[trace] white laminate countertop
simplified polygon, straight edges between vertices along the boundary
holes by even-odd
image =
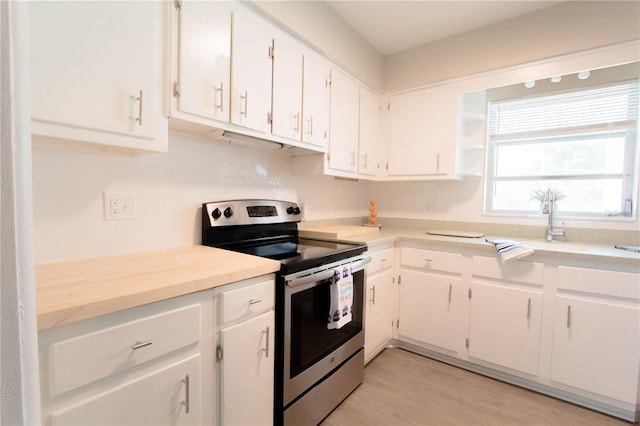
[[[370,234],[353,237],[352,240],[366,243],[372,247],[385,244],[393,243],[397,241],[409,241],[422,242],[435,245],[483,250],[496,253],[494,245],[486,242],[486,238],[502,239],[516,241],[525,244],[533,249],[536,255],[568,258],[577,260],[618,263],[640,266],[640,253],[633,252],[614,248],[614,245],[592,244],[557,241],[548,242],[542,238],[538,240],[512,238],[501,235],[488,235],[478,238],[456,237],[427,234],[426,230],[417,230],[401,228],[383,228],[376,234]]]

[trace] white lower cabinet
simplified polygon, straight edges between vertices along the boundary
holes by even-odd
[[[460,254],[403,247],[400,254],[399,317],[398,335],[400,339],[407,338],[450,352],[458,352],[463,348],[466,330],[461,319],[463,296],[463,262]]]
[[[216,311],[215,323],[216,335],[217,380],[216,389],[220,396],[216,399],[218,424],[225,425],[269,425],[273,423],[274,376],[274,312],[275,290],[273,276],[269,279],[263,278],[217,288],[214,296]]]
[[[543,290],[542,289],[544,264],[537,262],[517,261],[502,263],[499,259],[481,256],[474,256],[473,261],[470,308],[469,345],[469,356],[473,358],[535,376],[538,372],[542,319]]]
[[[551,365],[551,381],[634,405],[636,401],[638,386],[638,370],[640,362],[640,291],[638,275],[622,272],[559,266],[558,294],[555,300],[555,308]]]
[[[44,425],[119,425],[123,424],[150,425],[166,424],[185,425],[211,424],[213,420],[213,367],[213,338],[212,327],[205,327],[213,322],[213,291],[204,291],[42,331],[39,334],[39,347],[41,382],[42,418]]]
[[[398,243],[399,275],[394,308],[398,322],[392,343],[498,379],[505,380],[628,420],[634,420],[638,398],[640,370],[640,273],[638,266],[595,261],[567,260],[541,256],[503,262],[497,255],[485,250],[447,247],[451,251],[443,251],[440,244],[421,243],[409,240]],[[371,283],[381,276],[370,271]]]
[[[481,360],[497,365],[529,374],[536,375],[538,371],[543,297],[541,291],[531,290],[500,285],[480,283],[473,281],[472,286],[472,296],[470,306],[469,356]]]
[[[183,425],[201,425],[201,399],[200,390],[201,360],[198,354],[176,363],[156,370],[145,376],[128,381],[118,386],[55,411],[50,416],[51,424],[60,425],[125,425],[158,425],[162,424]]]
[[[371,262],[367,268],[364,327],[365,331],[365,362],[367,362],[380,352],[391,339],[393,330],[393,285],[395,276],[393,267],[394,253],[394,247],[370,252]]]

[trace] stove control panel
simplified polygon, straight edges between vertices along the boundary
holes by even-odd
[[[301,209],[296,203],[284,201],[276,200],[244,199],[246,200],[234,200],[204,203],[202,207],[204,227],[278,223],[297,222],[301,221]]]

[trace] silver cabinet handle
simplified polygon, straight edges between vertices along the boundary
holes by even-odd
[[[568,329],[569,328],[571,327],[571,305],[568,305],[567,308],[567,321],[566,325]]]
[[[183,381],[185,385],[185,400],[183,403],[185,407],[185,414],[189,414],[190,410],[190,379],[189,375],[185,375]]]
[[[528,299],[527,311],[527,315],[526,317],[528,321],[530,319],[531,307],[531,298]]]
[[[245,89],[244,96],[241,95],[239,99],[244,100],[244,111],[240,110],[240,115],[245,117],[246,118],[247,117],[248,105],[248,94],[246,90]]]
[[[144,347],[152,345],[152,340],[148,340],[143,342],[138,341],[133,345],[131,346],[132,350],[136,350]]]
[[[375,285],[374,285],[371,290],[372,294],[372,299],[371,297],[370,302],[373,304],[371,305],[375,305]]]
[[[138,121],[139,126],[142,126],[143,122],[142,120],[143,112],[143,91],[141,90],[140,89],[139,94],[139,96],[135,99],[139,102],[138,118],[136,118],[137,123]]]
[[[220,110],[220,112],[224,112],[223,106],[224,104],[223,98],[224,100],[223,89],[223,82],[220,82],[220,84],[219,88],[217,87],[214,88],[216,92],[216,94],[219,93],[220,100],[219,104],[217,104],[216,103],[215,108]]]
[[[250,299],[249,302],[250,305],[252,305],[262,302],[262,299]]]
[[[368,165],[368,155],[366,152],[363,156],[363,168],[366,169],[367,169]]]
[[[438,153],[436,157],[436,172],[439,173],[440,171],[440,154]]]
[[[450,304],[452,300],[452,284],[449,284],[448,301]]]
[[[265,352],[265,357],[268,358],[269,356],[269,339],[270,327],[268,326],[267,325],[266,330],[263,330],[262,333],[264,336],[266,333],[266,341],[265,348],[261,349],[262,352]]]
[[[351,153],[351,166],[355,166],[356,158],[356,154],[355,150],[352,150]]]
[[[300,112],[298,111],[294,116],[294,127],[293,132],[294,130],[294,135],[296,135],[299,133],[300,123]]]
[[[310,116],[308,120],[307,120],[309,124],[309,128],[308,132],[307,132],[309,136],[313,136],[313,116]]]

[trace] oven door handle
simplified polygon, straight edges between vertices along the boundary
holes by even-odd
[[[334,273],[333,267],[337,267],[343,265],[350,264],[352,274],[360,271],[364,269],[365,265],[371,262],[371,258],[368,256],[363,256],[354,261],[350,261],[345,263],[337,263],[333,265],[323,267],[308,271],[304,271],[301,273],[293,274],[283,277],[286,285],[293,288],[304,285],[309,283],[322,281],[333,277]]]

